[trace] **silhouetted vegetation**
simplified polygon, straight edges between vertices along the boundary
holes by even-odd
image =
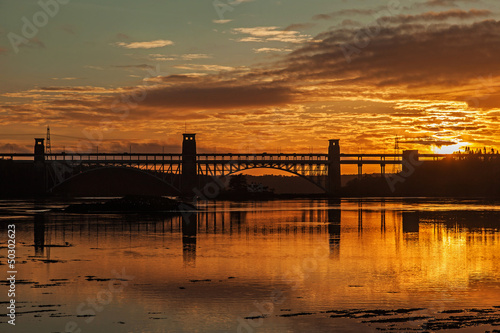
[[[246,175],[238,174],[230,177],[229,184],[227,188],[218,196],[218,199],[239,200],[264,200],[269,199],[274,197],[274,191],[268,187],[262,184],[252,183],[248,184]]]
[[[247,183],[246,176],[242,174],[238,174],[230,177],[229,185],[229,189],[227,189],[231,192],[237,192],[241,193],[248,192],[248,188],[247,190],[248,185]]]
[[[354,196],[445,196],[468,197],[500,197],[500,158],[492,158],[482,155],[468,155],[467,157],[459,156],[439,161],[426,161],[409,172],[384,177],[376,176],[365,176],[360,179],[355,179],[349,182],[343,191],[343,195]]]

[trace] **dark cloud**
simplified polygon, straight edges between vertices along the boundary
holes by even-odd
[[[363,25],[360,22],[349,19],[347,19],[343,20],[340,24],[342,26],[358,26]]]
[[[492,80],[477,84],[481,77],[500,77],[497,55],[500,54],[500,21],[486,20],[469,24],[452,24],[426,25],[407,21],[443,20],[447,18],[474,17],[488,15],[488,11],[465,11],[453,10],[437,13],[426,13],[414,16],[396,17],[400,20],[408,22],[386,26],[370,26],[360,29],[342,27],[319,34],[314,41],[306,44],[272,65],[254,68],[246,74],[239,72],[227,72],[223,74],[200,76],[174,75],[163,77],[160,83],[164,85],[150,90],[141,105],[163,108],[221,109],[260,106],[271,106],[289,103],[350,99],[375,99],[394,100],[410,98],[426,100],[479,102],[489,107],[500,106],[500,87],[492,86]]]
[[[96,92],[100,93],[108,91],[106,89],[101,87],[87,86],[49,86],[47,87],[42,87],[38,88],[39,91],[52,92],[62,92],[60,93],[69,92],[74,92],[91,93]],[[132,90],[135,88],[129,87],[125,87],[120,89],[124,90]],[[112,89],[108,92],[112,93]]]
[[[81,99],[60,99],[62,100],[57,100],[51,101],[52,106],[53,105],[63,105],[80,106],[91,107],[95,107],[99,105],[99,101],[92,101]]]
[[[190,75],[182,74],[172,74],[174,75],[170,75],[162,77],[161,80],[162,81],[166,83],[180,83],[193,82],[197,82],[200,80],[199,77]]]
[[[347,16],[352,15],[372,15],[377,13],[384,9],[384,7],[378,7],[380,8],[370,9],[347,9],[334,12],[327,14],[319,14],[312,17],[313,20],[327,20],[335,18]]]
[[[117,68],[134,69],[154,69],[155,67],[151,65],[145,64],[141,64],[137,65],[115,65],[111,67]]]
[[[463,101],[467,102],[468,106],[474,108],[492,109],[499,108],[500,106],[500,88],[496,87],[495,92],[495,93],[491,95],[487,95],[475,96],[476,95],[467,96]]]
[[[150,106],[168,109],[173,108],[216,109],[241,108],[258,106],[279,105],[292,102],[292,94],[289,88],[270,85],[220,85],[214,84],[203,87],[196,85],[174,86],[157,88],[148,90],[145,100],[140,104],[143,106]]]
[[[283,30],[286,31],[292,31],[308,29],[313,27],[317,24],[311,23],[296,23],[288,26]]]
[[[378,22],[384,23],[388,23],[407,24],[417,22],[422,22],[445,21],[451,19],[459,19],[461,20],[479,18],[484,18],[489,16],[493,13],[489,10],[480,10],[472,9],[468,11],[462,10],[452,10],[440,12],[427,12],[422,14],[414,15],[405,15],[389,16],[380,18]]]
[[[452,145],[456,144],[458,143],[453,141],[447,140],[438,140],[432,137],[428,138],[427,137],[425,138],[409,139],[401,141],[402,144],[414,144],[432,146],[436,146],[438,147]]]
[[[392,27],[368,27],[360,30],[350,29],[338,29],[320,34],[317,38],[319,42],[309,44],[291,53],[283,63],[287,66],[278,73],[295,82],[312,82],[330,85],[330,89],[338,88],[337,93],[350,92],[358,95],[369,87],[377,89],[385,94],[384,88],[397,87],[404,89],[399,93],[391,93],[385,96],[390,99],[397,99],[399,94],[403,96],[415,96],[425,92],[426,98],[439,100],[459,95],[463,100],[472,96],[478,91],[468,91],[464,84],[470,84],[482,77],[500,76],[500,69],[497,56],[500,51],[500,22],[491,19],[467,25],[450,25],[426,26],[418,24],[402,24]],[[462,91],[454,91],[455,88],[462,88]],[[497,87],[488,87],[495,91]]]
[[[450,7],[450,6],[454,7],[458,6],[458,3],[477,3],[481,1],[479,0],[427,0],[427,1],[420,3],[416,4],[419,6],[426,7],[432,6],[430,7]]]

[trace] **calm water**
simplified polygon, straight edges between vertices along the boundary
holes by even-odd
[[[0,255],[2,276],[7,276],[6,224],[15,223],[18,255],[16,297],[17,310],[16,327],[6,324],[7,317],[1,316],[0,332],[333,332],[379,332],[381,328],[405,331],[436,331],[446,328],[438,323],[465,323],[462,332],[482,332],[499,328],[500,322],[500,206],[496,202],[429,200],[374,200],[296,200],[240,203],[216,202],[201,203],[199,212],[176,217],[129,215],[80,215],[42,212],[46,207],[63,207],[58,203],[36,203],[21,201],[0,201],[1,248]],[[0,301],[6,302],[8,286],[4,283],[1,287]],[[485,322],[469,323],[473,318],[484,318]],[[6,303],[1,303],[2,313],[6,313]]]

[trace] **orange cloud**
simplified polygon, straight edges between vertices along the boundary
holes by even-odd
[[[113,45],[115,45],[126,48],[131,49],[144,49],[159,48],[171,45],[175,44],[173,43],[175,42],[168,40],[159,40],[140,42],[118,42]]]

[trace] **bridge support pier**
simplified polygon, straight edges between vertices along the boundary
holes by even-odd
[[[415,168],[419,163],[419,154],[418,150],[404,150],[402,156],[402,172],[405,176],[409,176],[410,175],[414,172]]]
[[[34,153],[34,178],[35,182],[34,183],[35,188],[34,191],[36,195],[45,195],[47,188],[46,180],[47,181],[46,177],[45,154],[45,147],[43,138],[35,138]]]
[[[196,153],[197,155],[196,145],[195,134],[183,134],[182,153],[182,158],[181,189],[181,195],[186,196],[192,195],[194,190],[198,184],[197,170]]]
[[[328,158],[329,160],[328,169],[327,184],[327,188],[328,194],[336,196],[340,196],[341,186],[341,179],[340,156],[340,148],[338,139],[329,140]]]

